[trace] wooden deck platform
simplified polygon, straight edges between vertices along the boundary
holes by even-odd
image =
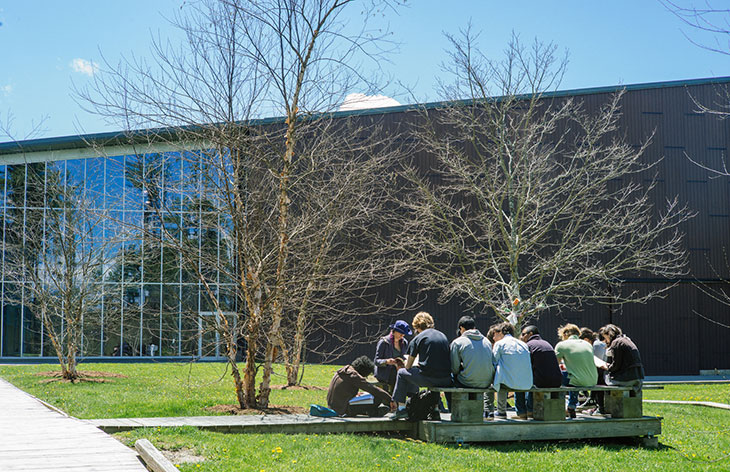
[[[136,452],[102,431],[89,424],[48,408],[38,400],[0,378],[0,468],[3,472],[16,471],[34,471],[53,472],[57,471],[110,472],[147,472],[147,469],[138,458]]]
[[[307,415],[259,415],[159,418],[111,419],[85,420],[90,424],[110,433],[144,427],[193,426],[201,429],[232,433],[263,433],[316,434],[357,433],[398,433],[425,441],[445,443],[583,439],[632,437],[641,438],[656,442],[656,436],[661,433],[661,418],[653,417],[618,419],[580,415],[577,419],[560,421],[514,420],[514,413],[510,413],[510,419],[490,421],[479,423],[452,423],[448,414],[442,415],[442,421],[424,421],[420,422],[394,421],[387,418],[318,418]]]

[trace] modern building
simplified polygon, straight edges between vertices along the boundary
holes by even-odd
[[[643,305],[589,306],[580,312],[544,314],[537,323],[547,340],[555,341],[556,326],[569,322],[595,329],[610,322],[620,325],[640,348],[649,375],[696,374],[703,370],[730,369],[730,345],[725,341],[730,331],[730,298],[722,299],[722,292],[730,294],[730,259],[730,177],[713,173],[697,163],[720,170],[725,168],[730,135],[730,120],[698,111],[697,103],[715,103],[721,90],[730,85],[730,77],[555,92],[548,95],[581,99],[588,111],[598,109],[614,91],[624,89],[621,121],[622,133],[630,144],[638,146],[651,139],[645,155],[658,161],[655,197],[658,206],[675,196],[697,214],[682,227],[690,260],[688,275],[675,281],[640,278],[624,281],[625,285],[639,291],[666,286],[666,296]],[[0,184],[3,248],[13,243],[12,229],[29,237],[42,237],[51,231],[48,214],[62,210],[49,193],[48,176],[61,175],[61,184],[81,189],[107,218],[97,231],[100,241],[116,235],[130,222],[152,233],[162,225],[177,236],[197,243],[206,257],[229,258],[219,235],[201,232],[196,222],[215,217],[195,194],[195,164],[179,155],[179,145],[132,143],[118,133],[0,143]],[[116,355],[133,356],[219,358],[221,354],[214,334],[205,330],[197,315],[214,316],[201,287],[179,254],[157,248],[142,236],[102,249],[111,255],[98,275],[98,303],[88,309],[96,314],[85,324],[81,357],[88,360]],[[0,360],[52,360],[55,356],[38,319],[23,304],[24,290],[11,275],[14,262],[4,255],[0,264]],[[423,308],[433,313],[444,333],[454,332],[458,318],[464,314],[458,302],[440,305],[429,298]],[[174,195],[160,196],[135,183],[131,176],[150,175],[150,169],[161,169],[156,178],[174,179],[180,186]],[[387,127],[411,119],[411,106],[341,113],[345,116],[381,115]],[[161,200],[178,201],[172,212],[176,218],[158,219],[154,210]],[[352,354],[372,354],[374,345],[357,345]],[[219,275],[215,289],[224,293],[228,283],[224,273]],[[479,327],[484,328],[494,320],[480,314]]]

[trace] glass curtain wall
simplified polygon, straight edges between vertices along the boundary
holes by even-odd
[[[229,310],[236,311],[227,294],[233,289],[224,274],[230,262],[221,231],[222,217],[211,200],[214,194],[206,188],[201,163],[194,153],[168,153],[93,158],[15,165],[0,165],[0,192],[2,196],[2,257],[0,261],[0,357],[56,357],[39,314],[33,312],[28,283],[13,270],[19,261],[10,248],[23,248],[27,237],[45,241],[55,228],[50,226],[48,215],[84,200],[97,215],[103,215],[102,223],[93,227],[84,248],[104,255],[104,267],[93,272],[93,284],[98,295],[91,306],[83,307],[81,357],[117,356],[171,356],[216,357],[221,355],[217,337],[204,321],[214,315],[211,293]],[[197,247],[197,261],[184,256],[178,247],[183,243],[188,247]],[[43,251],[38,251],[38,270],[43,270]],[[199,278],[200,273],[205,274],[209,289],[204,287]],[[73,189],[73,198],[57,196]],[[58,328],[63,331],[64,319],[60,316]]]

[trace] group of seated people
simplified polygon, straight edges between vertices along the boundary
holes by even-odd
[[[407,419],[405,407],[407,397],[418,393],[420,387],[460,387],[485,389],[491,387],[497,392],[496,412],[492,393],[484,393],[486,418],[506,418],[508,392],[513,390],[517,419],[527,419],[533,416],[532,394],[524,391],[534,388],[551,388],[565,386],[590,388],[598,384],[625,386],[641,389],[644,372],[638,349],[617,325],[609,324],[600,329],[597,336],[589,329],[566,323],[558,329],[559,342],[554,347],[542,338],[537,327],[533,325],[525,326],[516,338],[513,324],[503,322],[491,326],[486,336],[479,331],[473,318],[465,315],[459,319],[457,337],[450,343],[445,334],[435,328],[433,318],[427,312],[420,312],[414,318],[412,324],[415,335],[409,343],[405,337],[412,335],[410,326],[402,319],[390,326],[390,333],[377,343],[375,362],[363,355],[335,373],[328,391],[328,406],[340,415],[352,416],[356,415],[381,416],[392,410],[392,419]],[[575,419],[578,403],[578,391],[570,391],[565,416]],[[373,395],[373,402],[365,405],[349,403],[360,389]],[[603,392],[595,392],[590,396],[598,412],[603,413]],[[367,381],[367,377],[374,373],[379,382],[388,386],[391,393]]]

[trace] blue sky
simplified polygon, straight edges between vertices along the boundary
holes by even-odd
[[[656,0],[514,0],[510,2],[489,0],[410,0],[410,7],[387,19],[401,47],[384,68],[393,76],[413,87],[416,96],[423,100],[436,100],[435,79],[440,73],[439,64],[446,59],[444,51],[447,45],[441,31],[456,32],[470,21],[482,32],[482,49],[487,55],[498,56],[514,30],[524,39],[535,37],[556,43],[570,52],[570,63],[561,89],[570,89],[722,76],[730,76],[730,57],[698,48],[685,38],[683,31],[698,40],[712,41],[685,27]],[[71,98],[71,83],[83,86],[91,77],[103,54],[113,64],[122,53],[146,56],[151,34],[174,35],[166,19],[184,4],[183,0],[134,0],[114,1],[0,0],[0,120],[6,122],[10,113],[15,138],[23,139],[41,119],[43,127],[34,137],[51,137],[118,130],[85,111]],[[410,101],[393,90],[393,95],[403,103]]]

